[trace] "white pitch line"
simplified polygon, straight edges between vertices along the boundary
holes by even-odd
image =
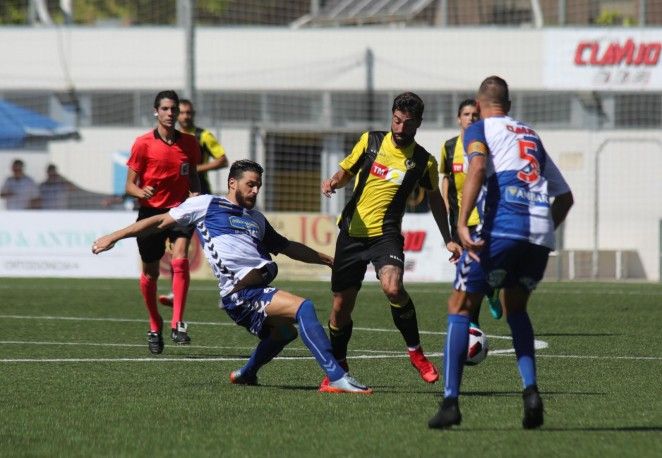
[[[164,362],[244,362],[247,358],[231,357],[206,357],[202,358],[196,357],[166,357],[156,356],[154,357],[128,358],[127,357],[121,358],[12,358],[0,359],[0,363],[85,363],[108,362],[147,362],[151,363]],[[629,357],[607,356],[579,355],[537,355],[537,358],[567,358],[580,359],[605,360],[662,361],[662,357]],[[353,355],[351,359],[383,359],[406,358],[406,355]],[[313,358],[309,356],[307,357],[277,357],[273,361],[291,361],[312,360]],[[505,356],[513,357],[512,350],[496,350],[490,352],[490,357]],[[428,357],[441,357],[444,353],[430,353]]]
[[[570,288],[562,290],[553,287],[547,288],[543,282],[536,290],[536,295],[579,295],[594,294],[602,296],[609,295],[620,295],[654,297],[662,296],[662,292],[658,291],[633,291],[625,289],[609,288],[605,289],[605,284],[589,285],[578,283],[579,287],[574,289],[570,283],[565,283]],[[430,294],[439,293],[447,296],[451,290],[451,282],[441,282],[438,288],[420,284],[409,284],[409,289],[415,288],[420,294]],[[10,282],[5,283],[0,283],[0,290],[7,289],[18,290],[16,289],[35,290],[35,284],[17,284]],[[89,290],[89,286],[53,285],[48,285],[48,290]],[[215,285],[193,285],[189,287],[189,291],[205,292],[210,291],[218,293],[218,287]],[[302,293],[319,292],[319,288],[303,286],[304,287],[296,287],[296,291]],[[97,290],[114,290],[118,285],[108,285],[98,284],[93,287]],[[378,289],[378,282],[366,282],[366,287]],[[288,289],[289,285],[284,285],[285,289]],[[218,294],[213,294],[216,300]],[[275,287],[280,287],[276,283]],[[159,292],[167,292],[164,290]]]
[[[50,320],[77,321],[90,321],[113,322],[138,322],[145,323],[145,319],[116,318],[112,317],[74,317],[41,315],[37,316],[25,315],[0,315],[0,319],[19,319]],[[400,332],[396,329],[392,328],[381,328],[353,327],[354,330],[370,332],[378,332],[395,333]],[[227,326],[233,327],[237,324],[226,322],[210,322],[188,321],[189,325]],[[418,334],[427,335],[446,335],[446,332],[440,331],[430,331],[420,330]],[[500,336],[487,334],[489,338],[504,340],[512,340],[511,336]]]
[[[55,316],[40,316],[18,315],[0,315],[0,319],[23,319],[46,320],[80,321],[91,321],[114,322],[139,322],[143,323],[147,320],[145,319],[115,318],[109,317],[102,318],[94,317],[77,317]],[[237,326],[233,323],[221,322],[203,322],[188,321],[187,324],[218,326]]]

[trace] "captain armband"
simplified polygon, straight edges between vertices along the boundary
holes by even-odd
[[[466,154],[469,159],[475,155],[486,156],[488,152],[488,148],[485,144],[479,141],[472,141],[468,146]]]

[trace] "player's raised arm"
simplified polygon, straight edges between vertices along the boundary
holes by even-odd
[[[104,251],[108,251],[114,247],[115,243],[122,239],[146,235],[164,230],[175,225],[175,220],[167,213],[156,215],[151,217],[137,221],[126,227],[109,234],[102,236],[93,243],[92,250],[93,254],[98,254]]]
[[[333,257],[317,251],[299,242],[293,241],[290,240],[288,245],[280,252],[293,259],[303,262],[313,264],[322,264],[331,267],[333,264]]]

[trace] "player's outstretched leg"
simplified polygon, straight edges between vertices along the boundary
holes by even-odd
[[[325,332],[316,315],[312,301],[307,299],[300,305],[296,314],[296,318],[299,328],[301,339],[313,355],[322,369],[329,378],[330,382],[326,387],[320,387],[320,391],[324,392],[341,393],[350,393],[371,394],[372,390],[358,382],[347,374],[334,357],[331,351],[331,344]]]
[[[247,385],[258,385],[257,373],[259,369],[270,361],[280,353],[286,345],[296,339],[297,335],[296,327],[289,325],[282,325],[272,329],[270,335],[260,341],[247,362],[242,368],[241,368],[230,373],[230,382],[234,384]]]
[[[351,320],[348,324],[342,327],[338,327],[332,326],[330,322],[328,323],[329,335],[333,355],[343,369],[347,372],[349,372],[347,357],[347,351],[348,343],[351,337],[353,328],[353,323]],[[321,389],[329,385],[329,377],[325,375],[320,386]]]
[[[406,343],[411,364],[417,369],[421,378],[428,383],[435,383],[439,378],[438,372],[434,365],[427,359],[420,344],[420,339],[415,308],[412,300],[409,296],[407,302],[403,305],[391,303],[390,308],[394,324],[402,335]]]

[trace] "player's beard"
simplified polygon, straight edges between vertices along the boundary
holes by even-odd
[[[245,195],[239,191],[235,193],[235,197],[237,201],[240,206],[247,209],[251,209],[255,207],[256,201],[256,197],[258,196],[251,196]]]
[[[414,140],[414,135],[409,135],[401,134],[397,135],[392,131],[391,130],[392,137],[396,145],[400,148],[405,147],[411,144]]]

